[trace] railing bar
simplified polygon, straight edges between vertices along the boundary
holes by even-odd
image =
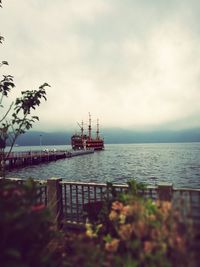
[[[107,200],[109,200],[109,194],[108,185],[106,189]]]
[[[81,188],[82,194],[82,209],[84,209],[84,201],[85,203],[84,194],[84,186],[82,184]]]
[[[200,192],[200,189],[198,188],[173,188],[174,191],[183,192],[189,192],[187,191],[194,192]]]
[[[193,201],[192,192],[191,191],[187,192],[189,193],[189,201],[190,207],[192,205]]]
[[[90,204],[90,185],[88,185],[88,201]]]
[[[95,203],[97,199],[96,190],[96,186],[94,186],[94,199]]]
[[[47,206],[47,186],[44,187],[45,189],[44,193],[45,191],[45,206]]]
[[[100,187],[100,196],[101,202],[103,200],[103,196],[102,187]]]
[[[200,193],[198,193],[198,203],[200,206]]]
[[[64,195],[65,209],[65,215],[67,218],[67,212],[68,214],[67,207],[67,192],[66,185],[64,185]]]
[[[43,194],[44,190],[43,187],[40,187],[40,203],[44,204],[43,203],[43,196],[44,192]]]
[[[42,187],[42,204],[45,204],[45,187]]]
[[[71,216],[71,222],[73,220],[73,216],[72,215],[73,215],[72,202],[72,186],[70,183],[70,197],[69,195],[70,199],[70,214],[71,212],[70,216],[71,214],[70,218]]]
[[[78,210],[79,212],[78,202],[79,204],[78,197],[78,186],[76,185],[75,189],[76,189],[75,193],[76,191],[76,211],[77,221],[79,221],[79,215]]]
[[[69,184],[77,185],[75,184],[80,185],[84,185],[89,186],[87,185],[92,186],[98,186],[107,187],[107,184],[105,183],[94,183],[88,182],[90,183],[84,182],[79,182],[73,181],[75,182],[67,181],[61,181],[62,184],[66,184],[71,185]],[[126,188],[129,186],[126,184],[113,184],[113,187],[119,187]]]

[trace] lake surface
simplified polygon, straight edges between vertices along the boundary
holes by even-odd
[[[105,150],[86,155],[60,160],[46,164],[46,163],[13,170],[6,175],[12,177],[26,178],[30,177],[40,179],[45,179],[53,177],[58,177],[69,181],[96,182],[105,182],[107,181],[120,183],[124,183],[128,180],[134,178],[138,181],[147,183],[149,185],[154,185],[160,182],[171,182],[176,187],[180,188],[185,187],[196,188],[200,188],[200,143],[165,143],[161,144],[113,144],[105,145]],[[14,150],[21,151],[40,150],[40,147],[18,147]],[[70,149],[70,146],[47,146],[42,148]]]

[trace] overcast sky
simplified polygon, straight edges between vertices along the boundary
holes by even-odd
[[[200,127],[200,2],[196,0],[139,0],[28,0],[3,0],[3,7],[0,11],[0,35],[5,36],[5,41],[0,48],[0,60],[8,60],[10,65],[0,69],[2,74],[12,74],[15,78],[16,89],[14,94],[19,95],[20,90],[35,89],[44,82],[48,82],[52,86],[48,90],[48,101],[39,108],[38,113],[41,121],[33,128],[43,130],[67,130],[77,126],[76,121],[87,120],[90,110],[94,124],[99,117],[102,127],[116,127],[138,129],[168,129]]]

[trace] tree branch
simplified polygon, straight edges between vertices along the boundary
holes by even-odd
[[[5,119],[9,113],[14,103],[15,102],[12,102],[9,108],[5,114],[2,118],[1,120],[0,118],[0,124],[4,119],[5,121]]]

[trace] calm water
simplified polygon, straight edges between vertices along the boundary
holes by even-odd
[[[104,182],[109,181],[123,183],[129,179],[134,178],[139,181],[154,185],[161,181],[172,182],[175,187],[185,187],[200,188],[200,143],[175,143],[171,144],[114,144],[106,145],[106,150],[82,156],[61,160],[54,162],[19,169],[9,172],[8,177],[18,177],[26,179],[28,177],[43,179],[46,179],[50,177],[57,177],[72,181],[81,181]],[[19,147],[14,149],[20,151],[25,150],[39,150],[39,147]],[[69,149],[69,146],[54,146],[54,148]]]

